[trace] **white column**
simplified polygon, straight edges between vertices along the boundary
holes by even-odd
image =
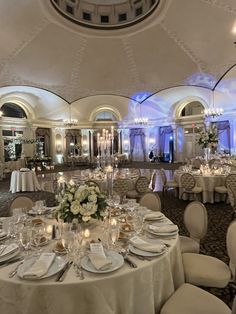
[[[236,119],[228,121],[230,122],[230,142],[231,154],[236,154]]]

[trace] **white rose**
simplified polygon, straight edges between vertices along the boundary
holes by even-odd
[[[71,205],[71,208],[70,209],[73,214],[76,215],[79,213],[80,213],[82,207],[81,206],[79,202],[77,201],[73,201]]]
[[[93,202],[96,203],[97,201],[97,195],[95,194],[91,194],[93,195],[89,195],[88,200],[89,202]]]
[[[82,220],[86,222],[90,220],[91,218],[91,216],[86,216],[88,215],[84,216],[83,215]]]

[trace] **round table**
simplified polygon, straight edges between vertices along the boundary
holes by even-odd
[[[62,283],[55,282],[55,276],[47,279],[36,281],[21,280],[16,276],[13,278],[8,278],[9,272],[14,269],[15,265],[10,265],[0,269],[0,313],[15,314],[58,314],[121,314],[142,314],[146,313],[153,314],[158,314],[162,305],[171,295],[184,281],[184,275],[178,235],[175,239],[168,240],[170,244],[167,250],[164,254],[149,261],[143,261],[132,256],[131,258],[138,266],[138,268],[131,268],[125,263],[120,269],[110,273],[104,274],[91,273],[84,271],[85,279],[81,280],[76,276],[72,266]]]
[[[15,170],[17,171],[13,171],[11,175],[10,188],[10,192],[14,193],[24,191],[36,191],[41,189],[35,173],[34,171],[23,171]]]
[[[225,181],[226,175],[209,175],[197,174],[193,174],[197,186],[202,187],[203,191],[202,192],[202,200],[200,200],[204,203],[212,203],[222,201],[224,200],[224,195],[221,195],[217,193],[214,193],[214,188],[217,186],[223,186],[225,185]],[[181,184],[181,179],[180,181],[181,175],[185,172],[177,170],[174,173],[174,178],[177,183],[178,183],[179,189],[179,197],[180,199],[183,192],[183,190]],[[183,199],[190,199],[192,200],[193,195],[188,194],[184,192]]]

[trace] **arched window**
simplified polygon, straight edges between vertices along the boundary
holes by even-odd
[[[202,113],[204,110],[204,108],[202,104],[198,101],[193,101],[189,103],[182,109],[180,116],[182,117],[187,116],[198,115],[202,114]]]
[[[117,121],[117,118],[112,112],[108,111],[102,111],[98,113],[95,117],[95,121]]]
[[[27,116],[25,112],[21,107],[14,103],[9,102],[4,104],[3,104],[1,108],[2,114],[3,112],[2,116],[8,117],[19,118],[27,118]]]

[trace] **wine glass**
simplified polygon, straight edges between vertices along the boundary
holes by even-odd
[[[120,228],[119,223],[116,221],[118,220],[112,219],[109,226],[109,240],[114,250],[116,248],[116,244],[119,238]]]
[[[142,233],[143,223],[143,217],[141,215],[137,214],[133,217],[133,225],[136,235],[140,235],[141,231]]]
[[[117,208],[119,206],[120,202],[120,196],[118,194],[114,194],[116,195],[113,195],[113,203],[115,208]]]
[[[19,241],[22,246],[26,252],[30,252],[29,251],[31,247],[31,244],[32,230],[29,226],[25,226],[20,230],[19,235]]]
[[[40,223],[42,224],[35,224],[33,228],[32,229],[32,234],[33,244],[35,245],[37,253],[37,255],[40,255],[41,251],[41,247],[40,247],[42,243],[46,241],[45,232],[45,228],[44,224]]]

